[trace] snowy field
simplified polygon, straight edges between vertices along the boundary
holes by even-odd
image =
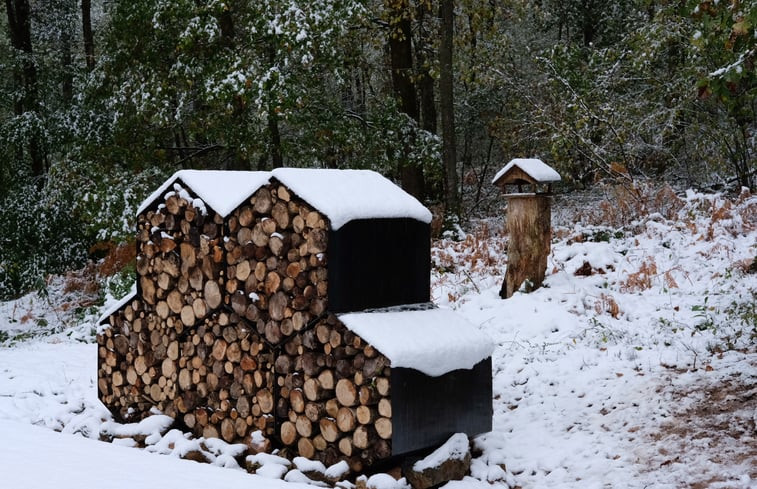
[[[435,242],[432,254],[433,300],[442,307],[453,308],[496,340],[493,362],[494,431],[475,438],[471,477],[444,486],[450,489],[489,487],[574,488],[757,488],[757,196],[733,199],[689,193],[660,213],[652,210],[620,224],[617,215],[604,215],[596,205],[591,216],[556,209],[556,224],[545,288],[502,301],[498,295],[506,264],[506,242],[501,221],[481,221],[466,235]],[[234,446],[188,438],[174,430],[165,433],[162,416],[140,426],[116,426],[96,397],[96,354],[92,318],[75,320],[55,282],[48,297],[35,294],[0,305],[0,464],[2,487],[154,487],[304,487],[308,479],[297,469],[286,473],[287,482],[276,479],[286,472],[274,458],[259,461],[265,469],[252,476],[239,469]],[[406,485],[379,473],[368,479],[368,486],[384,489]],[[203,451],[213,465],[178,459],[191,450]],[[129,447],[137,436],[144,440],[145,450]],[[117,436],[113,444],[97,440]]]

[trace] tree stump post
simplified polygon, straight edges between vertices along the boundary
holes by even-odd
[[[551,240],[551,183],[561,180],[559,174],[553,169],[538,159],[514,159],[495,176],[493,183],[502,189],[508,200],[506,227],[509,235],[508,254],[508,264],[500,295],[504,299],[509,298],[525,284],[525,291],[530,292],[540,287],[544,281]]]

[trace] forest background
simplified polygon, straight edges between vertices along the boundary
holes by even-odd
[[[180,168],[262,170],[283,166],[374,169],[393,179],[452,223],[489,213],[502,202],[489,182],[494,173],[513,157],[539,157],[559,170],[570,190],[610,180],[633,192],[639,179],[653,179],[681,186],[725,190],[754,189],[757,182],[757,71],[757,0],[259,0],[255,1],[145,0],[6,0],[6,15],[0,17],[0,105],[0,300],[7,300],[33,289],[44,290],[44,276],[78,268],[93,258],[110,257],[106,262],[128,275],[136,206],[158,183]]]

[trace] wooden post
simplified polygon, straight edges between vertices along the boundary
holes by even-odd
[[[510,297],[525,284],[525,291],[530,292],[540,287],[544,281],[551,240],[551,183],[561,180],[559,174],[553,169],[538,159],[514,159],[494,176],[493,183],[501,188],[508,198],[507,219],[507,230],[509,235],[508,256],[508,265],[500,296],[505,299]],[[507,185],[517,187],[517,193],[507,193]],[[524,184],[531,188],[531,192],[523,193]]]
[[[540,287],[544,280],[548,256],[550,251],[551,231],[551,207],[550,196],[542,194],[508,196],[507,229],[509,235],[507,272],[499,295],[503,298],[510,298],[525,282],[525,291],[530,292]]]

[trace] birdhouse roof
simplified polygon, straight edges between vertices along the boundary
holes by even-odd
[[[260,188],[268,183],[271,173],[265,172],[205,170],[180,170],[175,173],[167,180],[141,204],[137,212],[138,214],[143,212],[167,191],[180,191],[176,188],[170,189],[179,180],[189,187],[202,201],[224,218],[229,214],[247,198]]]
[[[416,199],[389,180],[376,172],[368,170],[306,169],[292,168],[279,168],[271,172],[272,176],[329,218],[332,230],[337,230],[350,221],[358,219],[389,218],[410,218],[430,224],[432,216],[429,210]]]
[[[519,170],[532,179],[534,183],[547,183],[560,181],[561,177],[553,168],[538,159],[513,159],[503,168],[496,174],[492,181],[493,184],[501,183],[512,183],[507,179]]]
[[[390,309],[367,312],[342,314],[338,317],[346,326],[376,348],[390,360],[392,367],[412,368],[430,376],[440,376],[457,369],[469,369],[490,356],[494,348],[491,338],[462,317],[450,310],[435,308],[423,310],[394,310]]]

